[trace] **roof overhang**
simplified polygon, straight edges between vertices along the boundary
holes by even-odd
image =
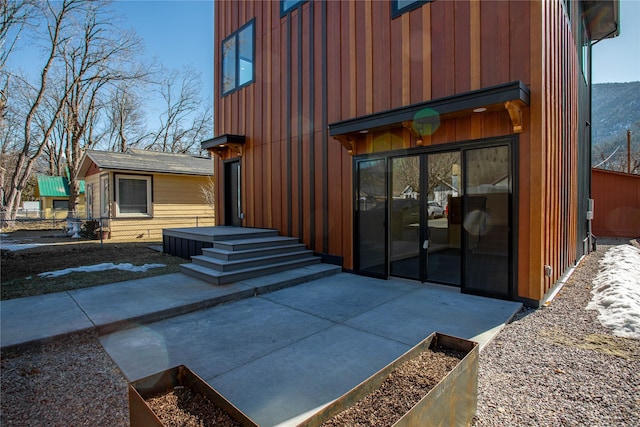
[[[239,157],[243,155],[243,149],[246,139],[244,135],[223,134],[223,135],[201,142],[201,148],[220,155],[229,150],[236,153]]]
[[[522,81],[512,82],[442,98],[432,100],[330,124],[329,129],[329,134],[340,141],[352,155],[353,146],[351,142],[358,136],[372,132],[382,132],[402,127],[410,130],[418,139],[443,119],[467,116],[480,112],[490,111],[507,110],[512,121],[514,133],[522,133],[522,107],[529,105],[530,91]]]
[[[591,40],[598,40],[616,37],[620,35],[619,21],[620,23],[619,0],[583,0],[583,15],[589,34]]]

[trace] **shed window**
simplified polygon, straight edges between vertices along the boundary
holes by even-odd
[[[294,9],[298,6],[307,1],[308,0],[281,0],[281,16],[285,15],[290,11]]]
[[[391,0],[392,17],[395,18],[405,13],[420,7],[424,4],[433,1],[431,0]]]
[[[118,216],[151,216],[151,178],[147,176],[124,175],[116,176],[116,186],[117,190],[116,195],[117,212]]]
[[[254,58],[255,20],[252,20],[225,39],[222,43],[222,96],[226,95],[247,85],[254,81]]]
[[[68,200],[53,200],[53,209],[56,210],[61,210],[65,211],[68,210]]]

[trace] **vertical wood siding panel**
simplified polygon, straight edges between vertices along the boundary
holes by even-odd
[[[528,84],[530,80],[529,64],[530,52],[530,48],[529,41],[531,28],[529,11],[530,7],[528,1],[511,1],[509,8],[509,27],[511,42],[509,46],[510,68],[509,81],[520,80]]]
[[[470,90],[476,90],[481,87],[481,21],[480,0],[470,0],[470,27],[469,31],[470,37]]]
[[[340,57],[340,73],[336,76],[342,83],[342,90],[340,96],[334,99],[341,104],[341,110],[340,119],[342,120],[350,118],[351,102],[351,93],[354,89],[351,85],[351,69],[352,65],[351,38],[351,25],[350,8],[351,2],[340,2],[340,34],[338,37],[339,48],[335,51]],[[337,144],[337,141],[332,142]]]
[[[422,92],[424,100],[430,100],[432,97],[432,78],[431,74],[432,70],[432,57],[431,34],[432,29],[431,18],[431,6],[424,6],[421,8],[422,18],[422,51],[423,55],[422,60]]]
[[[530,83],[531,99],[529,108],[531,128],[527,145],[521,143],[520,158],[521,172],[520,176],[521,198],[521,211],[528,207],[530,218],[528,224],[520,222],[519,238],[518,295],[528,298],[533,298],[541,294],[542,272],[543,221],[544,205],[543,190],[546,184],[544,180],[544,164],[545,152],[543,142],[546,123],[543,108],[546,101],[543,97],[545,84],[543,71],[546,55],[544,51],[546,43],[545,36],[546,26],[543,21],[545,17],[543,2],[538,1],[528,2],[531,16],[530,59],[531,79]],[[521,167],[526,164],[530,165],[529,169]],[[522,200],[526,195],[528,200]]]
[[[273,228],[273,161],[272,156],[273,138],[272,134],[273,114],[273,104],[274,100],[273,91],[273,38],[273,32],[271,24],[272,6],[273,2],[267,2],[262,4],[265,12],[265,29],[267,48],[264,53],[265,57],[266,77],[265,88],[266,94],[265,98],[266,110],[265,137],[266,150],[265,155],[266,183],[264,196],[266,212],[266,227]]]
[[[461,93],[471,91],[471,41],[469,36],[470,28],[470,3],[466,1],[458,1],[454,3],[455,18],[454,22],[455,58],[455,72],[453,75],[455,79],[454,85],[455,89],[455,93]]]
[[[401,43],[402,61],[401,59],[402,69],[401,81],[402,87],[402,105],[407,105],[411,103],[411,60],[410,19],[411,13],[406,13],[401,16]]]
[[[365,86],[365,114],[370,114],[373,112],[374,104],[373,79],[373,35],[372,12],[372,5],[371,0],[365,0],[364,2],[360,2],[360,4],[364,3],[364,22],[365,44],[365,57],[364,62],[365,72],[364,76]]]
[[[483,87],[491,86],[509,81],[509,2],[495,1],[481,1],[481,56],[482,60],[481,73],[481,83]]]
[[[348,111],[349,117],[356,117],[357,113],[357,73],[358,67],[356,45],[356,36],[357,32],[356,23],[356,2],[349,2],[348,5],[349,51],[349,58],[348,62],[349,66],[349,107]]]
[[[367,98],[372,95],[367,93],[367,79],[370,78],[371,70],[367,70],[367,41],[371,41],[370,26],[370,21],[368,27],[365,22],[366,18],[367,1],[354,2],[355,8],[355,58],[352,60],[355,61],[355,68],[356,80],[355,89],[356,93],[355,108],[355,116],[361,116],[367,114]]]
[[[341,97],[343,93],[347,88],[342,89],[340,80],[341,74],[340,40],[342,24],[341,17],[341,2],[326,2],[327,14],[327,66],[328,85],[327,89],[328,109],[328,123],[332,123],[342,119],[342,108]],[[329,141],[329,146],[333,143],[338,143],[335,141]]]
[[[372,40],[373,47],[371,52],[372,62],[373,112],[377,112],[387,110],[391,108],[391,58],[390,32],[391,25],[390,12],[390,2],[376,2],[371,10],[373,35]],[[378,84],[378,82],[389,82],[389,84]]]
[[[422,9],[413,10],[410,14],[410,42],[409,46],[410,64],[410,96],[409,103],[415,103],[423,101],[423,77],[422,73],[424,60],[423,55],[423,39],[424,29]]]
[[[223,5],[219,5],[218,13],[214,14],[214,76],[211,77],[214,79],[213,85],[214,89],[213,99],[214,101],[213,105],[214,111],[214,135],[220,135],[222,119],[221,108],[221,99],[219,95],[221,90],[220,84],[221,68],[221,55],[220,50],[222,41],[221,30],[222,26],[220,13],[223,9]]]
[[[272,185],[271,192],[272,214],[272,227],[282,230],[281,185],[282,170],[281,157],[281,141],[273,140],[270,145],[271,151],[271,177]]]
[[[553,100],[552,91],[554,86],[552,80],[553,66],[551,60],[553,53],[553,31],[551,27],[551,7],[549,1],[544,5],[545,11],[544,19],[545,23],[545,36],[546,40],[545,47],[545,60],[543,72],[544,72],[545,86],[544,92],[545,98],[545,115],[547,122],[545,136],[543,143],[546,149],[546,153],[549,157],[545,157],[545,162],[543,165],[545,177],[545,181],[552,186],[548,164],[549,159],[552,155],[552,149],[550,145],[554,124],[552,113],[552,104]],[[544,204],[544,238],[542,250],[543,252],[543,265],[538,268],[541,268],[548,263],[548,251],[550,236],[549,217],[551,213],[550,193],[543,188]],[[543,288],[543,294],[549,280],[544,275],[542,282]]]
[[[390,108],[399,108],[402,104],[403,76],[402,72],[403,58],[402,34],[403,18],[406,14],[400,17],[390,20],[390,44],[388,48],[390,53],[390,74],[389,78],[390,94]],[[384,82],[384,80],[378,80],[376,77],[375,82]],[[380,45],[380,49],[385,49],[384,45]],[[385,84],[381,84],[383,87]]]
[[[319,179],[315,179],[315,212],[316,222],[314,231],[318,237],[316,239],[316,245],[313,249],[319,252],[323,252],[325,250],[323,247],[323,239],[324,225],[323,221],[326,210],[326,208],[323,204],[323,194],[324,184],[319,172]],[[317,143],[315,147],[315,167],[317,171],[321,172],[323,168],[323,147],[321,143]],[[316,141],[322,141],[324,131],[320,130],[315,133]]]
[[[455,68],[454,39],[454,30],[453,14],[454,2],[431,2],[432,42],[432,97],[435,99],[453,94],[454,92],[454,72]]]

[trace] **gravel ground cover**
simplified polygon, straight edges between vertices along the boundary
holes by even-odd
[[[600,244],[597,251],[584,258],[561,291],[548,307],[535,310],[525,309],[480,353],[478,406],[474,426],[636,426],[640,417],[640,341],[616,337],[598,322],[596,311],[584,309],[590,299],[591,282],[598,271],[598,262],[609,246]],[[54,342],[9,353],[3,350],[0,368],[0,426],[125,426],[129,424],[126,380],[92,334],[83,334]]]
[[[598,272],[600,260],[610,245],[598,245],[598,250],[583,259],[560,292],[548,306],[537,310],[523,310],[480,354],[478,408],[474,426],[637,426],[640,419],[640,341],[616,337],[597,320],[597,311],[585,309],[591,298],[591,282]]]

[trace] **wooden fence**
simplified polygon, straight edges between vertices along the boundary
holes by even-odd
[[[619,237],[640,237],[640,175],[635,175],[596,169],[592,169],[592,198],[594,202],[594,218],[592,224],[592,231],[596,236]]]

